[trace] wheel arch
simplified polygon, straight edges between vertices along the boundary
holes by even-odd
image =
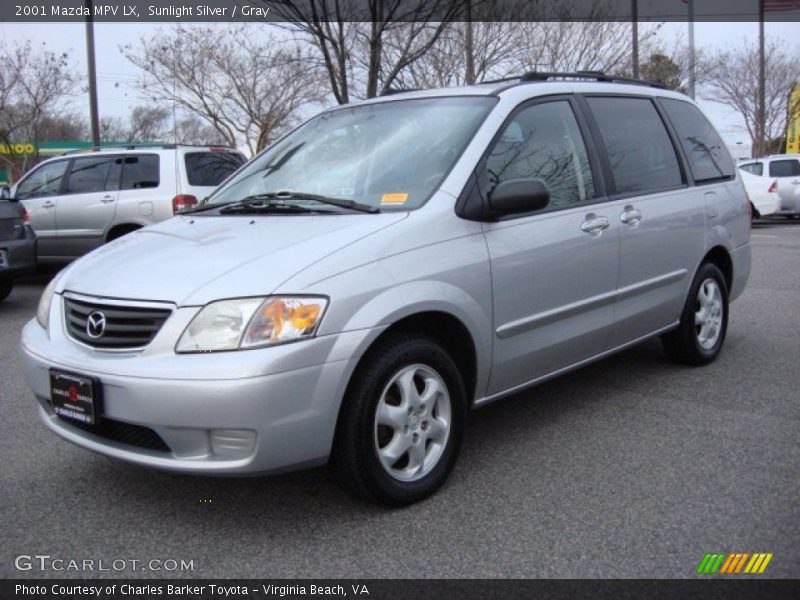
[[[729,294],[733,284],[733,260],[728,250],[724,247],[720,245],[716,245],[707,252],[700,264],[711,263],[717,266],[725,277],[725,281]]]
[[[110,228],[106,234],[105,241],[106,243],[114,240],[127,234],[142,228],[142,224],[131,222],[125,223],[117,224]]]

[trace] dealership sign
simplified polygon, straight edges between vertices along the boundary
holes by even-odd
[[[5,155],[25,155],[36,154],[37,150],[36,145],[29,143],[13,143],[11,144],[0,144],[0,154]]]

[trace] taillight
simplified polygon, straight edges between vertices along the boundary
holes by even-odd
[[[27,211],[24,207],[22,207],[22,211],[21,218],[24,224],[25,223],[29,223],[30,219],[29,215]]]
[[[178,214],[183,211],[191,207],[195,206],[198,202],[196,197],[192,195],[178,195],[173,198],[172,202],[173,210],[173,214]]]
[[[768,190],[768,192],[773,193],[777,191],[778,182],[776,178],[769,187]]]

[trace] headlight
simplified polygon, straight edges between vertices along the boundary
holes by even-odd
[[[322,297],[261,297],[218,301],[206,305],[194,318],[183,333],[176,347],[177,353],[208,352],[244,349],[272,345],[313,337],[317,330],[328,301]]]
[[[46,287],[41,296],[37,309],[36,318],[39,324],[46,330],[48,330],[49,318],[50,310],[55,288],[61,274],[57,274]]]

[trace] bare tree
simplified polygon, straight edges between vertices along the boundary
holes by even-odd
[[[36,144],[40,141],[48,123],[52,124],[52,119],[57,109],[63,108],[75,87],[76,77],[68,54],[48,51],[43,43],[41,48],[36,48],[29,42],[22,44],[10,45],[0,44],[0,63],[4,66],[0,70],[0,143],[11,147],[14,143],[25,142]],[[38,153],[31,155],[16,155],[12,153],[0,155],[0,159],[10,168],[12,179],[18,178],[30,164],[38,159]]]
[[[297,121],[303,108],[322,99],[318,76],[299,44],[275,37],[265,25],[244,24],[229,27],[224,30],[207,26],[177,27],[143,40],[139,48],[125,47],[122,53],[143,72],[139,87],[156,102],[169,106],[174,104],[213,127],[226,144],[236,146],[243,142],[255,153]]]
[[[466,3],[462,0],[373,0],[366,2],[355,0],[303,0],[299,1],[277,1],[272,4],[273,10],[285,20],[287,28],[316,48],[316,65],[326,73],[331,92],[338,104],[344,104],[355,98],[371,98],[387,91],[397,82],[401,72],[411,66],[428,52],[451,23],[462,14]]]
[[[217,130],[202,120],[195,116],[190,116],[177,122],[176,139],[178,143],[208,145],[225,145],[226,141]]]
[[[713,58],[706,85],[701,94],[706,99],[719,102],[732,108],[740,114],[744,121],[755,151],[760,138],[758,88],[758,50],[755,44],[746,43],[734,50],[719,52]],[[767,44],[765,51],[766,78],[765,87],[765,139],[775,138],[782,135],[786,126],[787,98],[792,83],[800,79],[800,64],[797,53],[788,51],[780,44],[773,42]]]

